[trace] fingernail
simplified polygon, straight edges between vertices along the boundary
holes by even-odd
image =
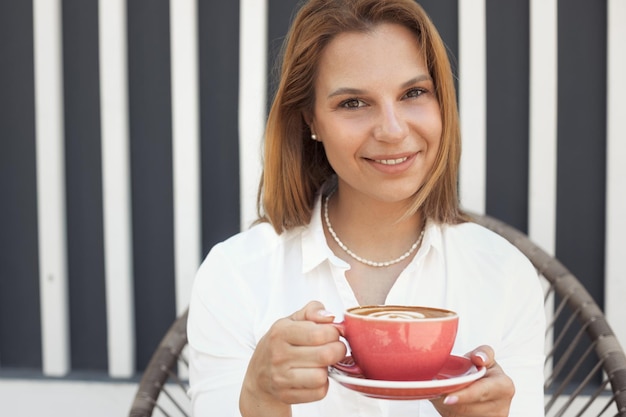
[[[479,351],[474,354],[477,356],[485,363],[487,362],[488,358],[487,354],[481,351]]]
[[[458,401],[458,397],[454,395],[449,395],[451,396],[446,396],[446,397],[443,401],[444,404],[448,405],[452,405],[457,403]]]
[[[335,314],[329,311],[323,309],[318,311],[318,315],[321,317],[334,317],[335,315]]]

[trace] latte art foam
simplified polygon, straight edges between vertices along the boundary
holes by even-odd
[[[415,306],[386,306],[362,306],[348,310],[350,313],[375,319],[388,320],[408,320],[431,319],[438,318],[455,317],[455,313],[451,311],[434,308]]]
[[[415,311],[376,311],[366,315],[370,317],[385,319],[402,320],[421,319],[426,317],[425,315]]]

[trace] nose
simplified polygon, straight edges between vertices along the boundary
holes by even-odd
[[[375,138],[380,141],[395,142],[399,141],[405,138],[408,133],[407,125],[399,109],[394,104],[388,104],[381,107],[379,118],[374,134]]]

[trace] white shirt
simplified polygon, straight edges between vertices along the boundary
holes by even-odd
[[[193,416],[240,417],[238,405],[241,386],[251,356],[259,340],[276,320],[290,315],[312,300],[318,300],[340,320],[345,309],[359,304],[345,277],[349,265],[334,254],[326,243],[320,213],[321,205],[319,197],[310,224],[277,235],[269,223],[259,224],[217,245],[211,250],[198,271],[191,296],[188,330],[190,350],[190,376]],[[536,271],[525,256],[503,238],[476,224],[441,225],[428,221],[421,247],[412,261],[400,275],[387,296],[386,304],[425,305],[455,310],[461,317],[453,354],[462,355],[486,343],[494,348],[497,361],[515,384],[516,390],[509,416],[522,417],[543,416],[543,374],[545,317],[542,291]],[[348,390],[331,379],[327,396],[322,401],[292,406],[293,417],[350,416],[368,417],[439,416],[429,401],[394,401],[373,399]]]

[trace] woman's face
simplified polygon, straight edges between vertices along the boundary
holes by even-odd
[[[415,35],[404,26],[393,24],[380,24],[371,32],[348,32],[340,34],[329,43],[322,54],[315,83],[315,99],[313,111],[307,119],[312,131],[323,144],[328,160],[338,176],[341,194],[356,197],[391,202],[403,201],[414,195],[423,184],[434,163],[442,136],[442,120],[433,82],[423,59]]]

